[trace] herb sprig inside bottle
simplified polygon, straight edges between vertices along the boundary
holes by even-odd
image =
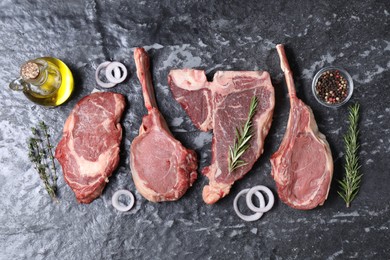
[[[29,153],[28,155],[31,162],[34,163],[34,167],[37,171],[40,177],[44,184],[45,188],[50,196],[55,202],[59,202],[56,195],[57,187],[57,178],[58,180],[52,149],[53,147],[50,142],[50,136],[48,132],[48,127],[42,120],[37,127],[31,127],[32,137],[30,137],[28,143],[29,149]]]
[[[252,120],[256,110],[258,104],[258,100],[256,96],[253,96],[251,100],[250,107],[247,119],[245,123],[242,127],[236,129],[236,136],[234,145],[229,147],[228,165],[229,173],[233,172],[234,170],[247,164],[244,160],[240,159],[241,157],[250,146],[249,142],[253,136],[252,129]]]

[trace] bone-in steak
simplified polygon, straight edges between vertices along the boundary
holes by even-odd
[[[203,200],[211,205],[228,194],[233,183],[244,176],[252,167],[263,151],[264,141],[271,125],[275,101],[274,96],[274,90],[268,73],[259,71],[220,71],[215,74],[212,82],[207,81],[204,71],[188,69],[173,70],[169,73],[168,80],[169,85],[175,98],[185,110],[195,125],[202,131],[213,130],[212,153],[212,164],[204,168],[202,172],[209,180],[209,184],[203,188]],[[256,113],[253,118],[253,136],[250,142],[250,147],[241,157],[247,164],[231,172],[228,168],[228,159],[229,147],[234,145],[236,128],[242,127],[247,118],[251,100],[253,96],[257,96],[258,102]]]
[[[172,135],[164,119],[158,110],[154,94],[151,75],[149,69],[150,65],[148,56],[143,48],[136,48],[134,52],[134,57],[137,69],[137,75],[141,83],[144,100],[148,113],[143,119],[139,134],[133,141],[131,147],[130,163],[133,179],[137,189],[145,198],[152,202],[173,201],[182,197],[187,190],[197,178],[197,157],[195,152],[186,148],[177,140]]]
[[[276,182],[279,197],[285,203],[291,207],[298,209],[311,209],[323,204],[327,197],[329,190],[333,173],[333,161],[331,151],[325,136],[319,132],[313,113],[310,107],[297,98],[292,74],[286,56],[283,45],[277,45],[277,50],[280,57],[282,69],[285,74],[290,100],[290,112],[286,132],[279,148],[271,157],[272,175]]]
[[[78,202],[83,203],[90,203],[96,198],[100,196],[108,180],[112,173],[116,168],[119,162],[119,148],[122,137],[122,129],[119,121],[124,110],[125,106],[125,100],[123,96],[119,94],[106,92],[97,92],[85,97],[78,102],[70,114],[64,125],[63,136],[56,149],[55,156],[62,166],[65,180],[75,193]]]

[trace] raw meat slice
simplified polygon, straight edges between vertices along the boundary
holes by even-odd
[[[209,204],[213,204],[228,194],[233,183],[244,176],[250,169],[263,152],[264,142],[270,127],[275,103],[274,96],[274,90],[268,73],[264,71],[217,71],[212,82],[208,81],[203,70],[184,69],[182,70],[173,70],[169,73],[168,82],[174,96],[187,113],[195,125],[202,131],[213,130],[212,153],[212,164],[204,168],[202,172],[209,180],[209,184],[203,188],[203,200]],[[250,147],[241,157],[247,164],[231,172],[228,168],[228,159],[229,147],[234,145],[236,128],[242,127],[246,120],[248,115],[250,102],[253,96],[257,96],[258,102],[257,110],[253,118],[253,136],[250,142]]]
[[[171,201],[177,200],[183,196],[187,190],[197,178],[197,157],[195,152],[186,148],[177,140],[172,135],[164,119],[157,108],[151,76],[149,69],[150,64],[147,54],[143,48],[136,48],[134,52],[134,57],[137,69],[137,75],[141,83],[145,105],[148,111],[148,115],[143,118],[139,134],[132,142],[130,163],[133,179],[137,189],[145,198],[152,202]]]
[[[122,129],[120,123],[120,119],[125,107],[125,98],[120,94],[105,92],[97,92],[85,97],[78,102],[70,114],[64,125],[63,136],[56,149],[55,156],[62,166],[65,180],[74,192],[78,203],[90,203],[95,199],[100,196],[108,180],[112,173],[118,165],[119,161],[119,157],[120,145],[122,137]]]
[[[286,132],[278,151],[271,156],[272,174],[277,186],[278,194],[281,200],[292,208],[307,210],[322,205],[327,198],[333,173],[333,161],[331,151],[325,136],[319,132],[313,113],[310,107],[303,103],[296,95],[292,73],[289,66],[283,45],[277,45],[277,50],[280,57],[282,70],[285,74],[290,100],[290,112]]]

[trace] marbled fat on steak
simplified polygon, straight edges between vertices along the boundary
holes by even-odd
[[[120,94],[105,92],[97,92],[85,97],[78,102],[70,114],[64,125],[63,136],[56,149],[55,156],[62,166],[65,180],[74,192],[78,202],[83,203],[90,203],[96,198],[100,196],[108,180],[112,173],[118,165],[119,159],[120,144],[122,137],[122,129],[120,123],[120,119],[125,107],[125,98]]]
[[[203,188],[203,200],[211,205],[228,194],[233,183],[244,176],[252,167],[263,151],[264,142],[271,125],[275,102],[274,97],[274,90],[268,73],[264,71],[220,71],[215,74],[212,82],[208,81],[203,70],[185,69],[181,70],[173,70],[169,73],[168,80],[169,85],[175,98],[185,110],[195,125],[202,131],[213,130],[212,153],[212,164],[204,168],[202,172],[209,180],[209,184]],[[242,127],[247,119],[251,100],[254,95],[258,100],[257,110],[253,118],[253,136],[250,142],[250,147],[241,157],[247,164],[230,173],[228,167],[228,159],[229,147],[234,145],[236,128]]]
[[[290,100],[290,112],[286,132],[278,151],[271,156],[272,174],[277,186],[278,194],[281,200],[288,205],[293,208],[305,210],[311,209],[323,204],[327,197],[329,190],[333,174],[333,161],[331,151],[325,136],[319,132],[313,113],[310,107],[297,98],[292,73],[289,66],[283,45],[277,45],[277,50],[280,57],[282,70],[285,74]]]
[[[145,198],[153,202],[172,201],[180,199],[197,178],[197,158],[196,154],[193,150],[187,149],[177,140],[172,135],[164,119],[157,108],[152,81],[149,58],[143,48],[136,48],[134,52],[134,57],[137,69],[137,75],[141,83],[144,100],[148,113],[143,119],[139,134],[133,141],[131,147],[130,163],[133,179],[137,189]]]

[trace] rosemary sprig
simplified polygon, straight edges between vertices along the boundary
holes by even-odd
[[[358,192],[359,192],[362,174],[358,172],[360,168],[359,161],[358,153],[359,145],[358,139],[359,131],[358,127],[359,113],[359,109],[360,107],[358,103],[350,106],[349,109],[349,127],[344,137],[345,153],[345,175],[343,179],[338,181],[340,185],[341,191],[338,191],[338,193],[343,199],[346,203],[346,207],[350,207],[351,202],[356,196]]]
[[[48,132],[48,128],[46,124],[42,120],[39,124],[39,128],[31,127],[32,137],[29,138],[28,146],[29,148],[29,153],[28,155],[31,162],[34,163],[34,167],[37,171],[40,177],[44,184],[45,188],[50,196],[55,202],[59,202],[56,195],[57,187],[57,178],[56,167],[54,161],[54,157],[52,151],[53,147],[50,142],[50,136]]]
[[[236,136],[234,146],[229,146],[229,150],[228,165],[229,173],[233,172],[234,170],[247,164],[245,161],[240,159],[241,157],[250,146],[249,142],[252,137],[252,119],[255,113],[258,104],[258,100],[256,96],[253,96],[251,100],[250,107],[247,119],[244,125],[240,128],[236,128]]]

